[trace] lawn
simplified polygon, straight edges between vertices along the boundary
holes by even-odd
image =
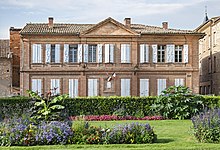
[[[153,125],[154,129],[154,130],[158,137],[158,139],[157,143],[151,144],[129,144],[107,145],[61,145],[47,146],[43,146],[21,147],[21,146],[6,148],[0,147],[0,149],[32,149],[36,150],[41,149],[47,150],[58,149],[77,149],[98,150],[147,150],[145,149],[153,150],[180,149],[189,149],[193,150],[197,149],[200,150],[205,149],[203,150],[209,149],[211,150],[216,149],[220,149],[220,144],[218,144],[198,143],[195,139],[190,128],[192,127],[192,124],[190,120],[162,120],[158,121],[137,121],[143,123],[149,122],[152,127]],[[90,122],[90,124],[95,126],[110,127],[114,125],[115,124],[128,123],[135,122],[133,121],[94,121]]]

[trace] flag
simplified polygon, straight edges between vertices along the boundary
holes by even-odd
[[[116,73],[115,72],[112,74],[112,78],[113,76],[115,78],[116,77]]]

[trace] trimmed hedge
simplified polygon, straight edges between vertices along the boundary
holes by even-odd
[[[88,97],[90,98],[80,97],[72,99],[67,99],[62,103],[65,107],[65,112],[68,116],[87,115],[113,115],[111,114],[120,115],[128,115],[141,117],[142,116],[161,115],[159,114],[154,114],[154,113],[150,108],[152,104],[153,104],[157,97],[150,96],[148,97]],[[21,115],[21,114],[30,112],[33,105],[33,101],[28,97],[12,97],[8,98],[0,98],[0,119],[2,118],[9,117],[13,115]],[[202,100],[204,105],[204,108],[220,108],[220,96],[203,96]]]

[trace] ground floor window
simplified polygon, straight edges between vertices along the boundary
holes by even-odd
[[[98,79],[88,79],[88,96],[98,96]]]
[[[51,79],[51,90],[50,88],[51,94],[52,96],[57,95],[61,94],[60,93],[60,79]]]
[[[38,93],[38,95],[39,95],[43,94],[41,92],[42,90],[41,79],[32,79],[31,83],[32,85],[31,86],[31,90],[34,92]]]
[[[130,79],[121,79],[121,96],[130,96]]]
[[[184,86],[184,79],[178,78],[176,79],[175,80],[175,86]]]
[[[69,95],[72,99],[73,98],[78,96],[78,79],[69,79]]]
[[[149,96],[149,79],[140,79],[140,96]]]
[[[162,91],[166,89],[166,79],[157,79],[157,95],[159,96],[160,95]]]

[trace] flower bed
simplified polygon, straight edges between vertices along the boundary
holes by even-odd
[[[74,121],[72,120],[79,120],[79,118],[83,118],[86,121],[106,121],[121,120],[161,120],[165,119],[161,116],[146,116],[142,118],[140,118],[133,116],[124,116],[108,115],[88,115],[86,116],[72,116],[71,115],[70,120]]]

